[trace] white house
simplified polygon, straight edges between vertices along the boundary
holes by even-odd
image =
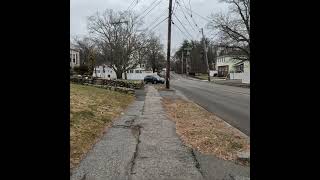
[[[143,80],[145,76],[150,75],[155,75],[158,73],[152,73],[154,72],[145,70],[145,66],[146,65],[143,64],[139,65],[134,69],[128,71],[127,74],[127,79],[130,80]],[[105,79],[117,79],[117,76],[114,70],[110,67],[106,65],[102,65],[100,66],[96,66],[94,69],[93,73],[93,77],[99,77]],[[124,79],[125,79],[125,75],[123,72],[122,77]]]
[[[117,77],[115,71],[110,67],[106,65],[102,65],[100,66],[96,66],[93,71],[93,77],[99,77],[105,79],[117,79]]]
[[[70,68],[74,68],[76,66],[80,66],[80,51],[71,44],[70,45]]]
[[[139,65],[134,69],[128,71],[127,74],[127,79],[130,80],[143,80],[145,76],[150,75],[155,75],[158,73],[154,73],[151,71],[149,71],[145,69],[145,64],[141,64]],[[125,74],[122,75],[123,79],[125,79]]]
[[[241,60],[233,59],[238,55],[230,54],[226,53],[217,57],[216,65],[218,70],[218,76],[221,77],[227,77],[229,74],[230,79],[241,79],[243,83],[250,83],[250,63],[251,62],[247,61],[242,62]]]

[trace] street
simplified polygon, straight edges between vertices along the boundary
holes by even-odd
[[[197,80],[187,79],[178,74],[171,72],[171,80],[170,84],[172,88],[179,91],[188,98],[201,106],[207,110],[213,113],[224,120],[231,125],[235,127],[250,137],[250,88],[243,88],[224,85],[215,84]]]

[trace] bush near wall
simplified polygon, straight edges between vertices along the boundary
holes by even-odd
[[[87,65],[82,65],[74,67],[74,69],[73,69],[77,74],[84,75],[88,73],[89,69]]]

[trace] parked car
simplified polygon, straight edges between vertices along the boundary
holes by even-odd
[[[149,75],[145,77],[144,80],[144,81],[146,84],[150,82],[153,84],[155,84],[159,83],[164,84],[165,81],[164,78],[162,78],[157,75]]]

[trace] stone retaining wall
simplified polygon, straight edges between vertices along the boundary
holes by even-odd
[[[80,77],[71,77],[70,80],[73,83],[79,84],[92,86],[102,88],[120,92],[131,94],[135,94],[135,90],[133,89],[138,89],[142,88],[144,84],[143,81],[139,82],[133,82],[121,80],[116,80],[98,79],[87,79]]]

